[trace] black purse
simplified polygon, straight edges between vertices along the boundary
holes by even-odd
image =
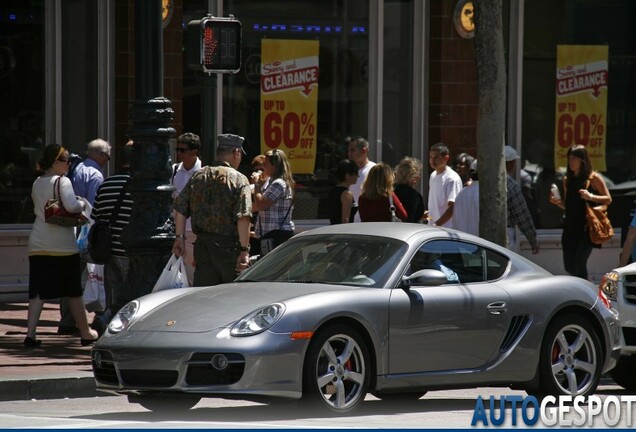
[[[270,231],[260,237],[260,256],[264,256],[278,246],[283,243],[294,235],[294,231],[282,230],[280,228],[275,230]],[[280,225],[281,228],[283,224],[290,212],[292,207],[291,204]],[[259,226],[260,224],[260,218],[259,220]],[[261,230],[262,233],[262,227]]]
[[[111,213],[109,221],[104,221],[96,220],[89,230],[88,237],[88,249],[90,257],[90,262],[97,264],[106,264],[110,258],[112,249],[112,239],[111,226],[115,221],[121,207],[130,179],[124,185],[121,190],[114,208]]]

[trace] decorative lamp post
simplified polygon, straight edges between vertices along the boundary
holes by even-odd
[[[116,294],[115,302],[120,308],[127,302],[150,292],[169,258],[174,238],[174,227],[170,219],[174,187],[169,184],[171,170],[169,148],[169,139],[177,133],[170,125],[173,118],[171,101],[163,97],[163,46],[162,23],[162,0],[135,0],[134,30],[135,34],[135,100],[131,105],[129,115],[132,126],[128,134],[134,142],[131,169],[132,182],[130,188],[134,203],[129,224],[122,233],[122,240],[129,258],[129,270],[126,291]]]

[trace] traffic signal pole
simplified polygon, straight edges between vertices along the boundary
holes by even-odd
[[[202,98],[201,102],[202,112],[202,157],[204,162],[209,163],[214,159],[215,153],[217,129],[216,119],[217,93],[217,73],[235,73],[240,70],[241,60],[241,23],[232,16],[226,18],[222,17],[216,17],[210,12],[206,17],[188,22],[186,38],[187,42],[186,53],[188,67],[197,73],[202,90]]]

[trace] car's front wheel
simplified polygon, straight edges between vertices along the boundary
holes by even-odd
[[[356,330],[348,326],[332,325],[321,330],[311,341],[304,364],[303,389],[303,399],[317,404],[333,412],[342,414],[350,412],[355,409],[363,402],[369,386],[370,378],[370,360],[368,348],[364,340]]]
[[[544,395],[569,395],[573,396],[590,394],[597,388],[601,375],[603,359],[599,337],[591,324],[583,317],[573,314],[558,316],[549,326],[542,342],[539,370],[540,374],[539,394]]]
[[[610,371],[610,375],[617,384],[628,390],[636,390],[636,357],[632,356],[633,357],[620,357],[615,368]]]
[[[139,404],[148,410],[155,412],[186,411],[195,406],[202,398],[193,396],[178,396],[166,394],[135,394],[133,395],[128,395],[128,401],[131,403],[135,403]]]

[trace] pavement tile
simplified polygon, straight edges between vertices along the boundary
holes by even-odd
[[[26,321],[28,304],[24,303],[0,303],[0,400],[47,399],[69,397],[83,397],[101,394],[96,391],[92,373],[90,356],[91,346],[81,347],[79,336],[64,336],[56,334],[59,318],[59,303],[46,303],[44,307],[38,327],[38,337],[42,342],[42,346],[35,348],[24,347],[23,342],[26,335]],[[89,322],[93,320],[93,314],[89,314]]]

